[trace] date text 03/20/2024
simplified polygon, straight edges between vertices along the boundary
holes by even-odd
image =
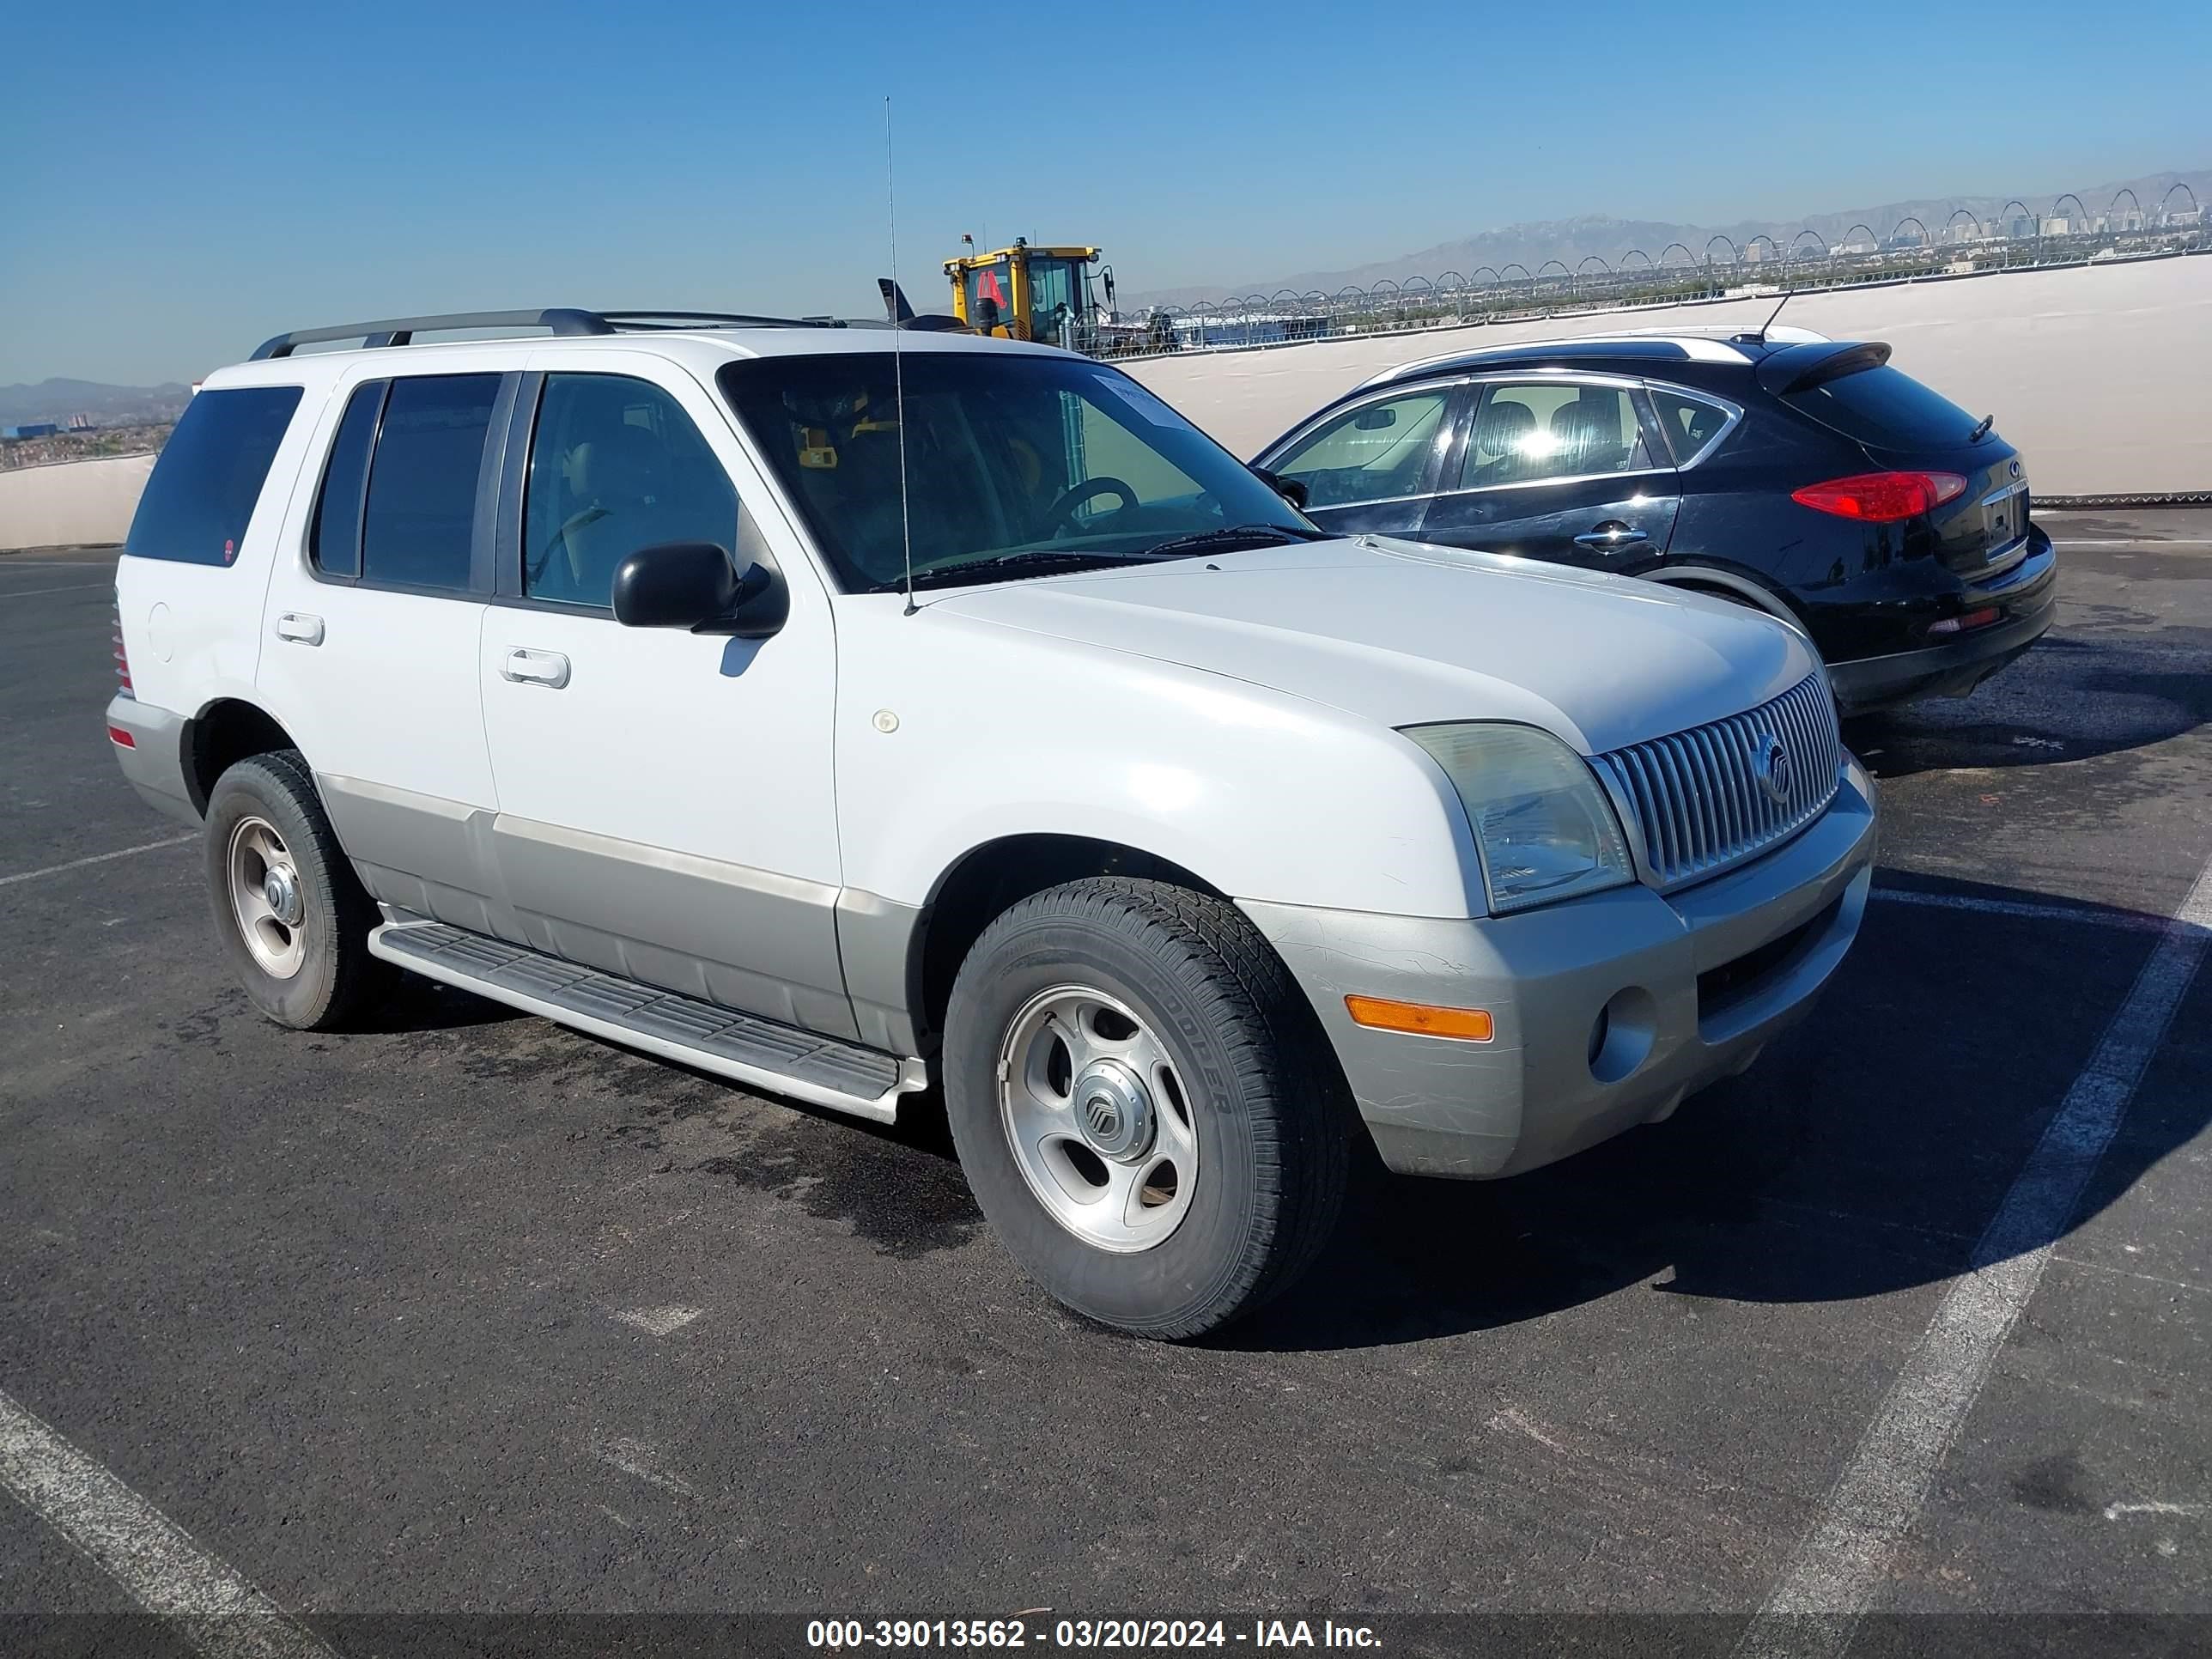
[[[1326,1648],[1372,1650],[1382,1645],[1371,1627],[1304,1620],[1254,1619],[1248,1629],[1233,1627],[1224,1620],[1057,1620],[1049,1626],[1032,1626],[1024,1615],[1007,1619],[980,1620],[811,1620],[806,1629],[807,1644],[817,1650],[1019,1649],[1030,1646],[1071,1650],[1222,1648],[1236,1644],[1258,1649]]]

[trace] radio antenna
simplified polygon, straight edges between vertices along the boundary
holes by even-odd
[[[908,463],[903,410],[902,356],[902,345],[904,326],[895,317],[892,324],[895,390],[895,422],[896,432],[905,599],[903,616],[915,614],[910,520],[908,486]],[[890,275],[895,292],[898,291],[896,227],[896,200],[891,98],[885,95],[887,218],[889,232]]]
[[[1795,289],[1786,289],[1780,301],[1762,325],[1756,337],[1758,343],[1764,344],[1766,333],[1795,293]]]

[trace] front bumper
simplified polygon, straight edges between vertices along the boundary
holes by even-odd
[[[1335,1049],[1383,1161],[1399,1172],[1491,1178],[1534,1169],[1671,1112],[1689,1093],[1749,1066],[1769,1041],[1803,1017],[1856,936],[1869,888],[1876,830],[1872,782],[1853,759],[1826,813],[1784,846],[1744,866],[1667,897],[1638,884],[1502,919],[1457,920],[1382,915],[1255,902],[1241,903],[1304,988]],[[1491,1011],[1495,1036],[1484,1043],[1376,1030],[1353,1023],[1343,999],[1352,994]]]
[[[1997,621],[1940,645],[1921,645],[1905,651],[1831,662],[1826,665],[1838,705],[1846,714],[1858,714],[1925,696],[1966,695],[2029,648],[2049,629],[2056,616],[2056,555],[2046,535],[2034,526],[2028,556],[1993,580],[1966,586],[1948,605],[1948,614],[1960,615],[1990,606],[2000,611]]]
[[[196,827],[202,823],[202,805],[192,788],[186,750],[190,722],[173,713],[141,702],[126,693],[118,693],[107,707],[106,717],[110,732],[124,732],[132,739],[128,746],[111,737],[111,747],[127,781],[147,803],[167,815]]]

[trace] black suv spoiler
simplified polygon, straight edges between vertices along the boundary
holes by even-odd
[[[1790,345],[1771,352],[1759,362],[1755,378],[1762,390],[1780,398],[1808,390],[1844,376],[1887,364],[1893,352],[1889,344],[1881,342],[1850,343],[1825,342]]]

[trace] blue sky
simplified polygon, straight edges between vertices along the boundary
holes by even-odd
[[[2095,10],[2047,3],[1798,5],[1738,0],[1497,6],[1464,3],[946,5],[635,3],[311,7],[247,0],[199,4],[18,5],[0,74],[0,383],[61,374],[129,383],[193,378],[282,328],[408,312],[555,303],[864,313],[885,263],[884,97],[894,99],[902,276],[918,302],[940,304],[938,266],[963,233],[1103,244],[1125,291],[1357,264],[1511,222],[1590,213],[1713,222],[1937,195],[2091,182],[2211,160],[2212,8],[2197,0],[2113,0]]]

